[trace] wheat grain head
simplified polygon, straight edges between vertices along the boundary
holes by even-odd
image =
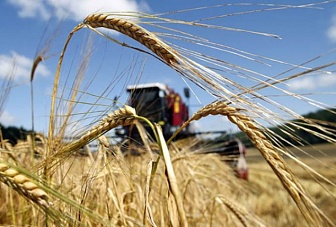
[[[52,205],[53,204],[49,201],[49,197],[48,195],[45,191],[38,187],[39,186],[28,177],[24,174],[20,172],[16,169],[10,166],[4,162],[0,158],[0,181],[4,183],[22,195],[27,199],[34,202],[35,203],[44,209],[48,209],[50,205]]]
[[[56,147],[56,153],[47,160],[38,165],[38,167],[43,168],[45,167],[45,162],[48,162],[48,168],[52,167],[56,164],[61,164],[61,157],[67,157],[86,145],[93,140],[98,138],[103,134],[112,129],[119,126],[125,126],[130,124],[136,119],[137,115],[135,109],[129,106],[125,105],[125,107],[118,109],[111,113],[106,116],[108,117],[103,118],[98,124],[94,126],[78,139],[64,146],[61,142],[60,147]]]
[[[97,28],[102,27],[115,30],[132,38],[148,48],[167,63],[170,64],[177,61],[174,56],[173,50],[167,45],[150,32],[130,21],[124,20],[125,19],[111,17],[107,14],[91,14],[84,19],[83,24],[92,28]]]

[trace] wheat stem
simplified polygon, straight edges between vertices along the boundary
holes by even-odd
[[[183,200],[180,191],[178,187],[177,181],[174,170],[171,160],[168,148],[162,133],[161,127],[157,124],[155,124],[155,131],[157,132],[158,136],[158,140],[166,168],[167,173],[167,177],[169,184],[169,189],[172,193],[174,197],[176,204],[180,220],[180,225],[183,226],[188,226],[188,221],[187,223],[186,215],[184,209]]]

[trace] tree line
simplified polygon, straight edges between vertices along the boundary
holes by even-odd
[[[280,143],[285,146],[293,145],[314,144],[324,143],[327,142],[323,137],[323,135],[327,135],[332,138],[336,140],[336,108],[332,108],[330,109],[320,110],[303,115],[306,120],[292,120],[285,124],[276,127],[272,127],[268,128],[269,132],[267,133],[270,140],[276,143]],[[232,135],[223,135],[221,139],[224,137],[229,138],[229,137],[239,138],[245,145],[249,147],[254,146],[243,132],[239,132]],[[275,138],[274,135],[278,135]],[[321,127],[318,126],[323,126],[323,128]]]
[[[3,125],[0,122],[0,139],[7,140],[13,145],[15,145],[18,141],[19,140],[26,140],[28,134],[30,134],[33,132],[30,130],[28,130],[22,127],[10,126],[7,127]]]

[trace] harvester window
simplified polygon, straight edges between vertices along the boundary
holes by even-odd
[[[148,118],[152,121],[157,122],[161,121],[163,118],[162,114],[163,108],[161,101],[161,96],[165,96],[164,92],[162,90],[156,89],[150,88],[152,89],[141,89],[132,91],[130,102],[131,106],[135,108],[138,114],[138,115],[143,116]]]

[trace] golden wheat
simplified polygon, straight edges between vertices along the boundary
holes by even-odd
[[[62,147],[55,149],[58,149],[54,156],[50,157],[47,161],[50,162],[53,158],[64,156],[62,155],[68,156],[86,145],[93,140],[97,138],[108,131],[118,126],[125,126],[130,124],[136,119],[137,115],[134,108],[129,106],[125,105],[124,108],[120,108],[109,114],[104,118],[96,125],[94,126],[78,139]]]
[[[158,56],[163,59],[166,63],[170,64],[177,61],[174,56],[172,48],[167,45],[155,36],[153,33],[149,32],[143,28],[130,21],[125,20],[120,18],[115,18],[111,17],[107,14],[91,14],[85,18],[83,22],[84,24],[93,28],[97,28],[102,27],[115,30],[130,37],[139,42],[155,53]]]
[[[252,215],[251,214],[245,207],[243,207],[235,202],[222,195],[218,195],[215,199],[219,204],[223,204],[229,208],[233,213],[240,221],[243,225],[244,226],[250,226],[250,223],[248,222],[255,222],[253,223],[256,227],[257,226],[263,227],[266,226],[264,222],[263,224],[263,221]]]
[[[199,160],[196,164],[190,163],[189,159],[180,155],[171,161],[167,148],[164,154],[166,169],[164,181],[168,180],[169,185],[161,186],[160,190],[166,186],[174,197],[168,195],[168,201],[161,202],[167,198],[167,194],[160,194],[158,199],[150,200],[150,190],[156,186],[153,182],[151,161],[147,173],[145,193],[138,193],[131,202],[134,206],[136,200],[137,204],[130,214],[126,212],[131,210],[124,202],[125,195],[134,195],[136,191],[142,192],[142,185],[127,179],[131,193],[125,191],[121,196],[120,191],[124,191],[120,183],[123,179],[119,180],[120,174],[115,174],[104,156],[104,170],[99,177],[95,175],[88,176],[83,187],[87,187],[87,194],[93,186],[90,182],[104,177],[106,187],[102,194],[94,193],[91,206],[103,210],[103,206],[107,205],[106,215],[116,215],[110,221],[119,225],[126,225],[130,222],[134,224],[143,217],[143,224],[146,224],[145,217],[149,218],[151,224],[155,225],[155,213],[161,212],[161,223],[187,225],[190,219],[197,224],[197,218],[188,216],[194,214],[195,207],[201,207],[198,212],[203,215],[203,223],[209,223],[207,218],[213,215],[208,216],[202,213],[210,210],[207,205],[205,210],[203,204],[217,203],[224,205],[239,219],[240,223],[247,227],[250,223],[251,214],[234,202],[217,194],[212,194],[199,204],[193,203],[188,205],[182,204],[182,200],[178,186],[182,185],[183,202],[187,201],[187,196],[193,202],[199,191],[209,192],[207,188],[209,184],[205,183],[202,190],[199,184]],[[98,170],[102,163],[102,156],[110,145],[101,135],[117,126],[131,124],[137,117],[134,109],[126,106],[110,114],[97,125],[89,130],[79,139],[68,144],[61,144],[62,132],[56,140],[52,134],[55,127],[54,116],[55,103],[60,73],[60,69],[67,46],[73,34],[81,28],[86,27],[93,29],[102,27],[117,31],[137,41],[149,49],[162,61],[203,88],[202,84],[208,84],[204,87],[215,96],[224,97],[228,95],[231,100],[235,99],[237,105],[248,106],[252,108],[257,106],[231,92],[223,87],[219,87],[218,80],[241,89],[243,93],[249,93],[258,97],[254,92],[258,89],[250,90],[232,82],[221,78],[206,67],[196,63],[184,57],[171,47],[162,41],[153,33],[146,30],[131,20],[113,17],[112,14],[91,14],[84,19],[83,23],[75,27],[70,33],[60,56],[55,78],[51,109],[46,160],[41,165],[46,168],[52,159],[64,154],[70,154],[97,138],[101,144],[97,160],[93,169]],[[314,205],[295,176],[279,154],[280,148],[276,147],[269,141],[261,127],[249,117],[243,114],[241,109],[230,106],[226,103],[218,101],[207,106],[196,113],[185,125],[193,121],[209,115],[226,115],[231,122],[235,124],[248,136],[264,157],[294,200],[308,222],[313,225],[332,224]],[[23,195],[38,204],[46,204],[41,198],[48,198],[44,191],[39,191],[35,184],[30,184],[23,175],[13,168],[0,163],[0,180],[14,188],[24,188]],[[33,79],[33,72],[42,59],[39,55],[33,64],[31,80]],[[209,163],[213,164],[213,160],[209,160],[205,165],[203,175],[209,172]],[[182,163],[176,178],[173,164]],[[188,196],[189,186],[195,182],[195,191]],[[100,208],[95,196],[102,197],[104,203]],[[64,183],[63,187],[70,191],[72,196],[75,190],[69,187]],[[257,219],[252,221],[253,225],[260,225],[264,224]],[[167,208],[170,220],[166,221],[164,212]],[[106,197],[113,200],[112,206],[105,201]],[[252,112],[257,115],[265,110],[259,109]],[[190,176],[182,177],[186,171],[190,171]],[[84,194],[80,201],[84,203],[87,198]],[[67,117],[71,116],[72,108],[68,109]],[[56,153],[55,156],[48,156],[51,150]],[[206,175],[207,181],[215,177]],[[149,145],[145,143],[147,150],[151,150]],[[95,160],[90,153],[91,163]],[[146,193],[145,200],[140,196]],[[154,205],[159,200],[159,207]],[[126,43],[118,43],[128,47]],[[218,174],[218,168],[213,173]],[[81,214],[75,214],[79,219]],[[124,172],[125,168],[117,171]],[[132,216],[133,213],[141,214]],[[222,176],[227,180],[228,176]],[[56,160],[59,164],[61,159]],[[59,147],[55,146],[59,142]],[[118,192],[117,187],[121,187]],[[194,190],[194,186],[189,188]],[[113,208],[115,212],[110,212]],[[74,97],[70,100],[75,101]],[[134,165],[138,163],[130,163]]]
[[[124,108],[121,108],[116,110],[105,118],[102,119],[100,123],[89,130],[78,140],[81,141],[89,141],[96,138],[100,135],[118,126],[125,126],[131,124],[135,119],[137,115],[136,114],[135,109],[129,106],[125,105]]]
[[[186,122],[180,128],[168,141],[169,142],[187,125],[194,120],[198,120],[209,115],[221,115],[226,116],[233,123],[238,126],[240,130],[246,134],[268,163],[278,177],[285,188],[291,196],[306,219],[308,223],[318,226],[325,224],[329,224],[332,225],[332,223],[316,206],[309,197],[297,178],[283,159],[278,152],[280,148],[275,147],[267,138],[263,132],[252,119],[242,114],[240,109],[227,105],[227,103],[223,101],[216,101],[200,109]]]
[[[330,225],[331,221],[320,212],[306,194],[299,182],[281,157],[277,152],[277,148],[272,145],[262,131],[258,128],[257,123],[253,121],[248,117],[239,113],[239,109],[232,107],[221,101],[217,101],[203,108],[194,115],[186,124],[192,121],[208,115],[218,115],[216,114],[226,115],[230,121],[238,126],[251,140],[260,151],[275,173],[279,178],[286,189],[295,201],[305,217],[308,223],[320,224],[325,219]],[[185,67],[193,62],[188,59],[174,58],[174,54],[168,46],[162,42],[158,38],[139,26],[125,20],[117,18],[112,18],[107,14],[94,14],[87,17],[83,23],[90,26],[91,28],[104,27],[118,31],[136,40],[151,50],[172,67],[175,68],[177,64],[172,63],[182,62]],[[192,74],[205,82],[218,92],[216,95],[226,97],[221,91],[231,96],[236,98],[239,103],[244,103],[251,107],[256,106],[243,99],[233,94],[226,89],[219,87],[208,78],[204,77],[201,71],[196,68],[188,68]],[[169,53],[168,58],[164,55]],[[169,60],[173,57],[174,61]],[[180,73],[186,76],[186,73]],[[157,47],[161,45],[161,49]],[[199,65],[194,63],[195,66]]]
[[[33,201],[34,202],[40,206],[46,209],[48,209],[51,204],[52,204],[49,200],[48,194],[45,191],[38,187],[39,186],[28,177],[22,173],[21,173],[16,169],[12,167],[11,167],[2,160],[0,158],[0,181],[4,183],[22,195],[29,200]]]

